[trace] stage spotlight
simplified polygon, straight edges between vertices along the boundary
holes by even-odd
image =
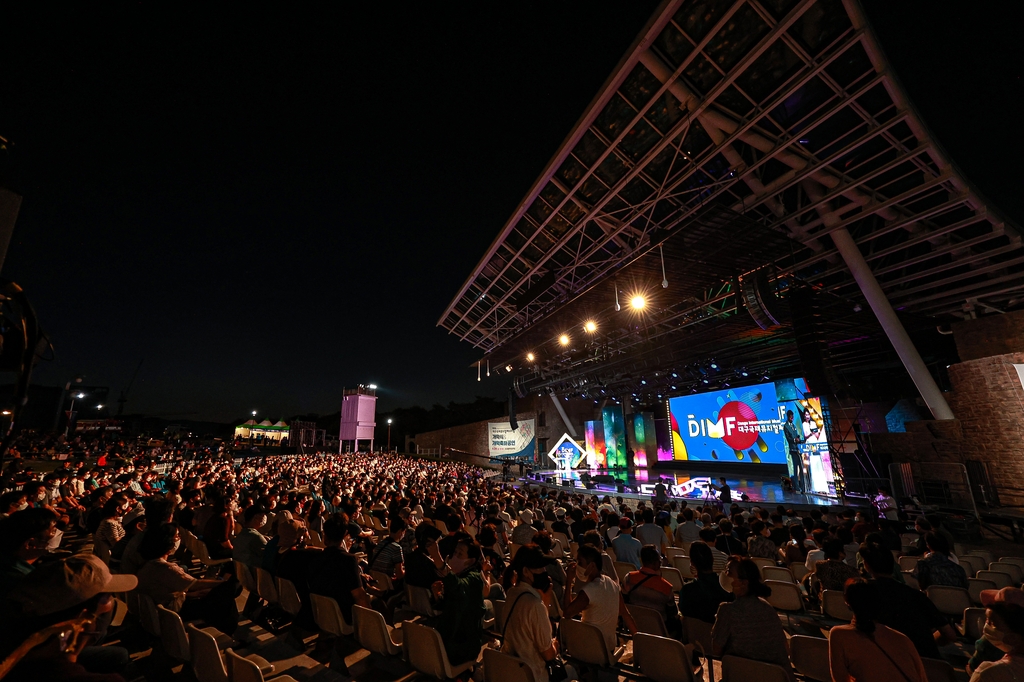
[[[535,358],[535,355],[531,352],[532,353],[528,353],[526,357],[528,362],[534,362]]]
[[[570,337],[565,334],[561,334],[558,340],[559,342],[562,346],[568,346],[570,342]]]
[[[674,385],[670,386],[671,390],[675,391],[677,387]]]
[[[748,374],[747,370],[743,369],[740,371],[741,376],[746,377],[748,376]]]
[[[510,365],[506,365],[506,367],[505,368],[508,373],[511,373],[513,371],[513,367]]]
[[[635,310],[643,310],[646,305],[646,301],[644,296],[638,294],[633,296],[630,301],[631,307]]]
[[[709,384],[709,379],[705,378],[702,380],[704,384]]]
[[[646,383],[647,383],[645,379],[642,379],[641,382],[642,385],[646,385]]]
[[[585,323],[584,326],[585,331],[589,333],[593,333],[597,331],[597,326],[595,322],[591,320]]]
[[[678,378],[678,377],[677,373],[673,372],[671,375],[672,378]]]
[[[710,364],[710,367],[713,369],[717,370],[718,369],[718,365],[717,364],[713,359]]]

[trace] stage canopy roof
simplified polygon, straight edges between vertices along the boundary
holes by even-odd
[[[997,310],[1024,296],[1024,253],[1018,233],[980,196],[928,132],[887,63],[856,0],[668,0],[662,3],[440,318],[437,324],[480,350],[494,372],[510,368],[532,388],[578,388],[589,380],[608,385],[634,370],[666,368],[717,352],[742,371],[795,371],[799,365],[791,319],[762,329],[744,309],[741,282],[759,272],[785,307],[788,294],[800,286],[813,292],[814,327],[842,369],[881,363],[877,327],[829,234],[842,226],[849,230],[911,333],[981,310]],[[630,298],[643,294],[645,310],[630,312]],[[590,319],[598,326],[592,334],[581,326]]]

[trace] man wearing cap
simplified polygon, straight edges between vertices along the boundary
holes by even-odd
[[[986,607],[986,618],[983,629],[983,638],[991,646],[1003,653],[1003,657],[995,661],[985,661],[978,663],[972,657],[972,664],[976,666],[970,682],[998,682],[1024,679],[1024,593],[1020,588],[1007,587],[997,590],[983,590],[980,594],[981,604]]]
[[[531,543],[538,532],[532,525],[534,518],[532,511],[528,509],[524,509],[519,515],[519,523],[512,533],[511,540],[513,544],[522,545]]]
[[[617,561],[632,563],[638,570],[641,566],[640,557],[640,551],[642,547],[642,543],[632,536],[631,532],[632,528],[632,522],[629,518],[623,517],[619,523],[619,533],[612,542]]]
[[[551,579],[546,567],[555,560],[547,556],[535,545],[526,545],[517,552],[511,567],[515,574],[517,581],[507,594],[500,630],[504,635],[501,651],[521,658],[532,671],[535,682],[548,682],[546,662],[554,659],[557,654],[556,640],[552,639],[552,631],[545,599],[549,601],[553,598]]]
[[[565,521],[566,513],[566,509],[563,507],[555,507],[554,514],[556,518],[552,525],[552,531],[562,533],[571,541],[573,538],[569,524]]]

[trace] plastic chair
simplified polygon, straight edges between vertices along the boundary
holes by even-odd
[[[822,611],[824,615],[834,619],[849,622],[853,620],[853,613],[849,608],[845,601],[844,592],[837,590],[824,590],[821,594]]]
[[[560,623],[560,632],[563,651],[569,659],[587,665],[612,670],[625,649],[619,647],[613,652],[609,651],[601,630],[596,626],[571,619],[563,619]]]
[[[679,572],[683,579],[691,579],[694,577],[691,569],[691,559],[687,556],[678,555],[671,559],[673,565]]]
[[[795,577],[789,568],[774,566],[766,566],[761,570],[762,576],[764,580],[771,580],[785,582],[797,583]]]
[[[1014,585],[1018,585],[1024,582],[1024,569],[1015,563],[998,561],[991,563],[988,568],[989,570],[1005,572],[1011,575]]]
[[[257,566],[256,571],[258,594],[264,601],[273,604],[279,603],[279,597],[273,575],[269,571]]]
[[[392,578],[383,572],[371,569],[369,572],[370,576],[376,582],[379,589],[389,592],[393,590],[393,585]]]
[[[686,548],[672,547],[667,547],[665,555],[669,563],[674,563],[676,557],[686,557],[688,556]]]
[[[751,557],[751,559],[758,567],[759,571],[766,567],[771,566],[776,566],[776,562],[774,560],[761,557]]]
[[[138,603],[139,608],[138,613],[138,617],[143,630],[154,637],[160,637],[160,625],[159,614],[156,608],[156,605],[152,598],[145,594],[137,593]]]
[[[971,550],[967,552],[967,556],[977,556],[982,558],[986,567],[988,565],[996,561],[992,553],[986,550]]]
[[[565,551],[568,552],[571,550],[571,544],[568,538],[564,533],[558,532],[552,532],[552,539],[559,542],[562,546]]]
[[[485,682],[536,682],[531,668],[521,659],[495,649],[485,648],[483,654],[484,678]]]
[[[963,636],[970,642],[975,642],[981,638],[986,617],[986,609],[982,607],[971,607],[964,610],[963,619]]]
[[[712,642],[711,635],[713,625],[695,618],[689,618],[683,617],[684,642],[695,646],[702,655],[706,658],[710,658],[712,654]]]
[[[1010,556],[1006,557],[1000,557],[997,562],[1004,563],[1009,563],[1014,564],[1021,568],[1024,572],[1024,557],[1019,557]]]
[[[800,635],[794,635],[789,639],[792,665],[798,673],[805,678],[819,682],[832,682],[832,678],[829,663],[828,640],[823,638]]]
[[[297,682],[293,677],[286,675],[281,675],[276,677],[269,681],[265,681],[264,673],[260,668],[258,664],[237,654],[231,648],[225,651],[229,663],[233,682]]]
[[[976,578],[978,579],[991,581],[995,583],[997,588],[1001,589],[1005,587],[1011,587],[1014,585],[1012,576],[1008,573],[1000,571],[986,570],[977,571]]]
[[[980,593],[984,590],[992,590],[996,589],[996,583],[989,580],[974,578],[968,578],[968,590],[972,603],[980,605],[981,603]]]
[[[429,588],[419,587],[406,584],[405,591],[410,610],[418,614],[426,616],[434,616],[439,614],[433,607],[431,603],[431,592]]]
[[[475,668],[477,660],[471,660],[453,667],[450,663],[439,632],[434,629],[416,622],[410,621],[403,624],[403,647],[407,660],[412,667],[422,674],[438,679],[452,679]]]
[[[981,557],[969,555],[965,555],[958,557],[958,559],[960,564],[965,570],[969,578],[975,576],[979,570],[984,570],[987,566]]]
[[[721,682],[749,682],[754,679],[760,682],[790,682],[791,678],[786,670],[778,665],[732,656],[723,656],[722,661],[722,673]]]
[[[301,599],[293,582],[285,578],[277,577],[277,592],[281,608],[288,613],[293,616],[297,615],[300,611],[302,606]]]
[[[569,543],[569,555],[572,560],[576,560],[576,558],[578,547],[578,543],[574,542]]]
[[[777,610],[788,612],[802,612],[804,609],[804,605],[801,592],[795,583],[773,580],[769,580],[764,583],[771,588],[772,594],[765,599]]]
[[[509,559],[510,561],[514,559],[515,555],[521,546],[520,544],[510,543],[509,552]]]
[[[616,561],[614,564],[615,571],[621,585],[624,581],[628,573],[639,570],[632,563],[626,562],[620,562]]]
[[[247,590],[250,594],[258,594],[258,588],[255,577],[249,567],[238,561],[234,561],[234,566],[235,574],[242,587]]]
[[[215,633],[230,644],[230,638],[213,628],[198,629],[194,624],[186,624],[185,628],[188,637],[191,667],[199,682],[229,682],[229,675],[221,651],[221,646]],[[251,654],[244,657],[257,665],[264,675],[272,673],[274,669],[273,665],[261,657],[255,654]]]
[[[386,623],[382,614],[376,611],[354,604],[352,613],[355,636],[362,647],[372,652],[385,656],[396,656],[400,654],[402,649],[402,630],[390,627]]]
[[[633,656],[634,662],[644,676],[655,682],[694,682],[691,662],[683,644],[677,640],[645,633],[638,633],[633,640]]]
[[[668,637],[667,627],[663,615],[656,610],[646,607],[635,605],[627,605],[627,609],[635,621],[638,632],[654,635],[661,637]]]
[[[951,664],[943,660],[921,657],[928,682],[957,682],[958,679]]]
[[[966,589],[948,586],[934,585],[927,587],[926,594],[940,612],[945,615],[959,618],[972,604],[970,596]]]
[[[899,566],[901,571],[913,571],[920,559],[920,556],[905,555],[900,557],[899,558]]]
[[[661,576],[671,584],[673,592],[679,592],[683,586],[683,577],[678,569],[675,568],[661,567]]]
[[[351,635],[354,631],[353,627],[346,622],[336,600],[326,596],[314,594],[310,594],[311,605],[315,623],[324,632],[333,636],[344,636]]]
[[[794,562],[789,567],[791,572],[798,583],[802,581],[804,577],[810,572],[804,563]]]
[[[212,559],[208,549],[204,542],[197,539],[193,542],[193,546],[189,548],[195,558],[196,558],[205,566],[209,569],[232,561],[231,557],[219,559]]]

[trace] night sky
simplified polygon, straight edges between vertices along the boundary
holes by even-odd
[[[56,359],[37,368],[36,383],[58,385],[77,373],[117,394],[144,359],[127,411],[230,421],[258,408],[262,419],[338,410],[342,386],[377,382],[381,409],[502,394],[502,385],[475,382],[475,351],[434,326],[437,319],[653,11],[655,1],[610,2],[422,3],[337,3],[312,10],[262,11],[249,6],[218,17],[205,8],[140,2],[115,8],[62,5],[42,14],[32,3],[5,3],[0,10],[0,134],[15,143],[6,165],[25,200],[2,274],[25,287],[54,342]],[[1019,165],[1024,145],[1016,117],[1024,102],[1022,49],[1009,3],[983,3],[965,15],[963,3],[905,2],[866,2],[887,54],[930,128],[971,180],[1014,220],[1024,214]]]

